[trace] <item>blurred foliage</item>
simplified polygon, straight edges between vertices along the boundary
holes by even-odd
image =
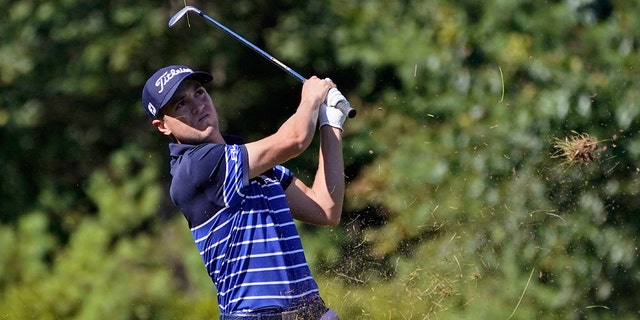
[[[640,85],[636,71],[640,56],[640,21],[636,17],[640,4],[632,1],[590,0],[393,1],[361,0],[332,0],[316,2],[238,0],[228,3],[188,1],[304,75],[330,76],[360,113],[345,125],[344,148],[348,185],[343,223],[334,229],[299,225],[310,265],[318,279],[326,302],[345,319],[612,319],[638,318],[639,252]],[[223,119],[224,130],[253,140],[273,132],[296,107],[301,85],[263,58],[195,15],[169,29],[166,22],[185,2],[115,1],[89,4],[79,0],[0,2],[8,14],[0,23],[0,169],[2,173],[0,225],[0,319],[101,319],[106,314],[115,319],[210,319],[218,316],[214,289],[203,268],[183,219],[168,199],[167,141],[150,126],[140,105],[140,90],[147,76],[163,65],[180,63],[211,72],[215,79],[209,89]],[[573,163],[554,157],[554,143],[578,133],[597,138],[600,157],[591,163]],[[303,181],[314,175],[317,141],[303,156],[287,163]]]

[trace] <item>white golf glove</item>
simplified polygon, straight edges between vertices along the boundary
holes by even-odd
[[[329,125],[342,131],[343,129],[342,127],[347,117],[343,112],[335,107],[339,102],[343,101],[347,101],[345,97],[335,88],[331,88],[327,95],[327,101],[320,106],[319,117],[319,127],[322,127],[324,125]]]

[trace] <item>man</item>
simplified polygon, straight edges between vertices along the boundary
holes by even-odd
[[[346,118],[338,109],[326,106],[328,91],[337,86],[330,81],[312,77],[303,84],[300,102],[295,113],[273,134],[258,141],[247,143],[222,135],[219,129],[219,118],[211,98],[203,86],[212,80],[212,76],[204,72],[196,72],[185,66],[175,65],[160,69],[148,79],[143,90],[142,102],[155,127],[163,134],[171,137],[170,149],[172,182],[170,189],[171,198],[184,214],[206,268],[216,287],[221,319],[339,319],[333,311],[325,307],[306,261],[293,218],[312,224],[331,226],[338,224],[341,216],[344,192],[343,160],[341,143],[342,125]],[[321,135],[318,169],[311,187],[306,185],[281,164],[301,154],[311,144],[317,124]]]

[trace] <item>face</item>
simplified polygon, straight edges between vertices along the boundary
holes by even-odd
[[[217,113],[211,98],[207,92],[198,81],[191,79],[186,79],[176,91],[169,103],[161,110],[162,114],[161,118],[153,121],[153,125],[157,127],[159,131],[166,135],[172,135],[179,143],[196,144],[206,142],[220,143],[221,136],[219,130]]]

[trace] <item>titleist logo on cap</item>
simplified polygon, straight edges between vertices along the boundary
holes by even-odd
[[[162,74],[155,83],[155,86],[160,88],[159,89],[158,93],[162,93],[166,84],[175,76],[182,73],[193,73],[193,70],[189,68],[179,68],[177,69],[172,69]]]

